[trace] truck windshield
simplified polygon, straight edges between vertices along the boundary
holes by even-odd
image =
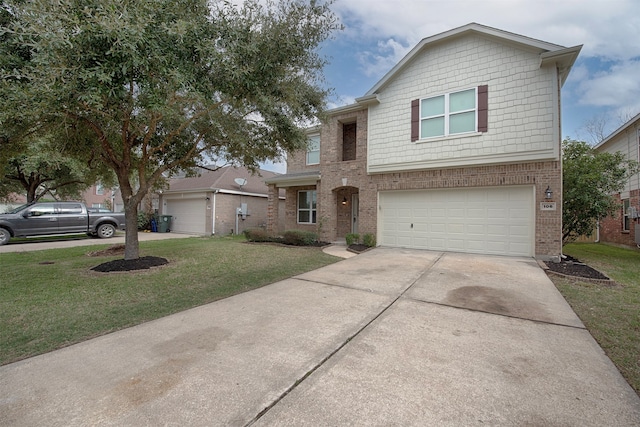
[[[27,203],[19,206],[13,209],[8,210],[4,213],[12,214],[15,214],[19,212],[24,209],[30,205],[31,204]]]

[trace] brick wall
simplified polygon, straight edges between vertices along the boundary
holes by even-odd
[[[297,219],[297,210],[298,192],[305,190],[319,190],[314,186],[303,186],[299,187],[291,187],[286,189],[285,212],[284,230],[302,230],[314,232],[318,232],[318,224],[298,224]],[[319,212],[317,211],[317,216],[319,219]]]
[[[287,173],[291,173],[309,171],[316,171],[320,169],[320,165],[318,164],[306,165],[306,150],[301,150],[293,153],[287,153]],[[324,140],[320,144],[321,156],[321,163],[322,161],[322,152]]]
[[[527,185],[535,187],[535,254],[544,257],[558,256],[561,252],[561,173],[559,161],[534,162],[414,171],[373,174],[366,174],[367,143],[367,110],[360,110],[338,115],[322,126],[321,161],[321,181],[318,185],[318,226],[297,225],[297,190],[314,189],[313,186],[287,188],[286,229],[308,229],[314,231],[320,228],[322,240],[331,241],[343,238],[346,233],[351,231],[351,206],[353,194],[359,194],[359,235],[369,233],[377,235],[377,219],[378,191],[482,187],[518,186]],[[348,123],[357,121],[356,146],[356,159],[352,161],[342,161],[342,123]],[[539,204],[546,199],[544,192],[547,186],[551,187],[557,207],[556,211],[540,211]],[[347,199],[347,205],[342,205],[343,197]]]
[[[611,243],[615,244],[636,247],[635,234],[636,227],[640,227],[637,219],[629,219],[629,231],[623,231],[623,207],[621,195],[617,193],[616,198],[620,207],[615,215],[607,217],[600,221],[600,230],[599,237],[601,242]],[[640,202],[639,198],[640,194],[640,190],[634,190],[629,193],[629,198],[631,206],[640,206]]]
[[[95,205],[100,205],[103,207],[108,207],[111,203],[111,198],[112,192],[110,188],[103,188],[103,194],[97,194],[97,186],[93,185],[85,191],[82,195],[82,199],[87,207],[91,207]],[[110,208],[113,209],[113,207]]]
[[[269,205],[268,198],[261,197],[243,196],[221,193],[216,194],[215,221],[215,235],[225,235],[234,233],[237,231],[240,235],[245,229],[256,228],[266,228]],[[247,204],[248,214],[244,220],[238,218],[238,230],[236,230],[236,211],[242,202]]]
[[[561,201],[559,197],[561,186],[561,177],[560,162],[535,162],[529,163],[434,170],[371,175],[371,180],[376,191],[391,190],[406,190],[429,189],[483,187],[494,187],[520,185],[533,185],[535,189],[535,195],[534,206],[536,210],[535,223],[535,254],[542,256],[558,256],[561,252],[561,233],[562,229],[561,206]],[[539,206],[540,202],[545,201],[544,191],[548,185],[554,190],[554,200],[556,204],[556,211],[540,211]]]

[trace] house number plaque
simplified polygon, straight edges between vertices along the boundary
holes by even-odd
[[[543,211],[555,211],[556,209],[556,202],[541,202],[540,205],[540,210]]]

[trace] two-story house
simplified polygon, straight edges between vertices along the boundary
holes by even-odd
[[[562,169],[561,158],[560,91],[582,47],[564,47],[473,23],[422,40],[388,73],[354,104],[331,110],[327,120],[318,127],[309,130],[309,149],[305,152],[289,153],[287,174],[267,180],[273,202],[280,188],[286,188],[285,228],[319,230],[323,240],[334,241],[351,232],[375,234],[378,245],[448,251],[552,258],[561,255],[561,220]],[[268,228],[276,232],[277,203],[271,203]]]
[[[620,208],[618,214],[600,220],[599,224],[598,237],[600,241],[605,242],[630,246],[640,245],[640,174],[635,174],[629,178],[623,190],[615,195],[620,202]],[[620,127],[597,145],[595,149],[599,151],[613,153],[622,152],[628,160],[640,161],[640,113]]]

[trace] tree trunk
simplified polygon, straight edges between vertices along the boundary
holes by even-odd
[[[138,212],[138,206],[136,202],[131,199],[129,201],[125,201],[125,219],[126,227],[124,260],[131,260],[138,259],[139,255],[138,224],[137,218]]]

